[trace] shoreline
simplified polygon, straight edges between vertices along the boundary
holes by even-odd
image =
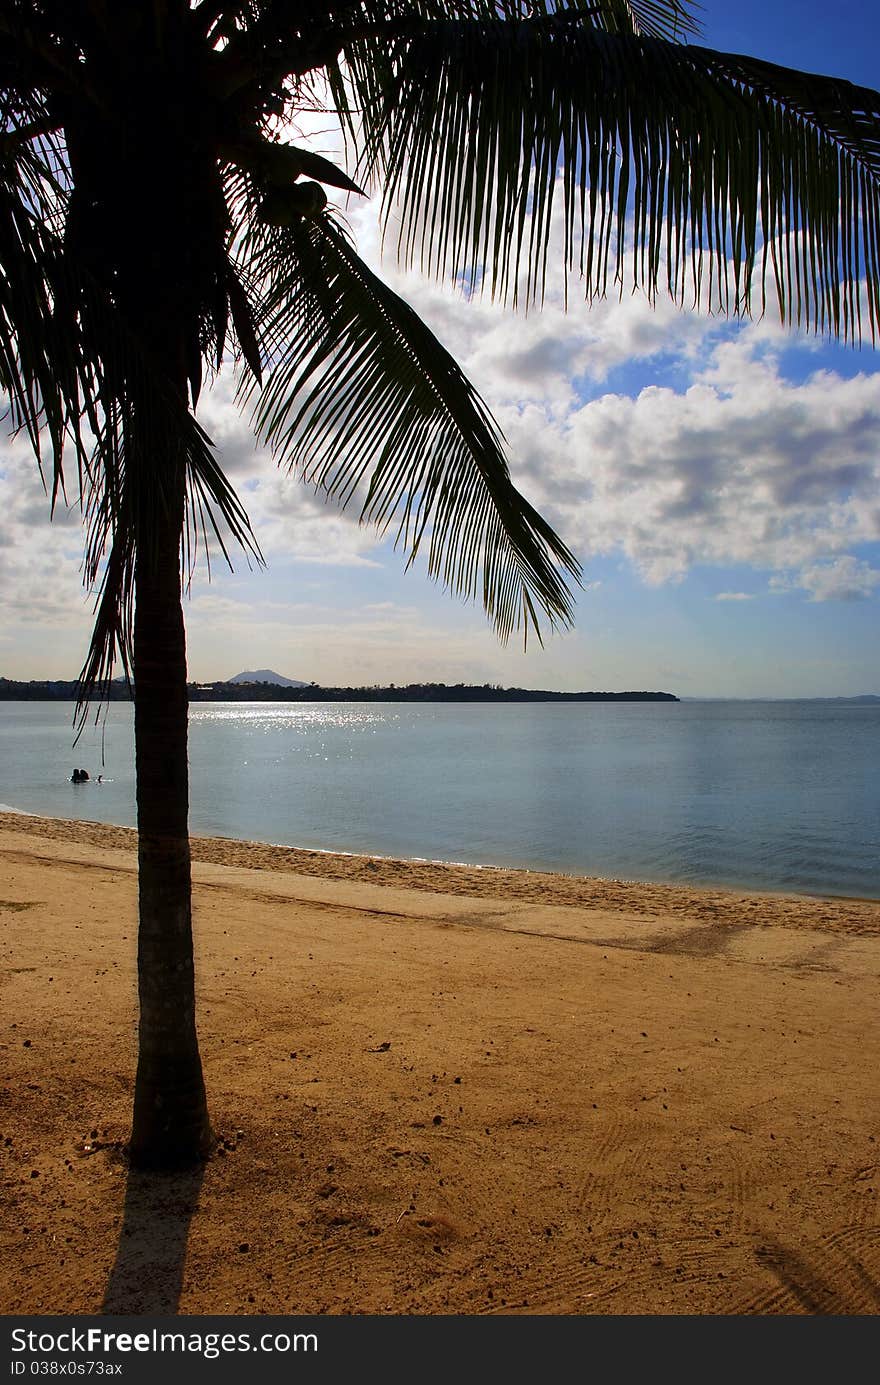
[[[226,837],[189,835],[193,863],[234,864],[242,869],[269,870],[480,897],[501,891],[513,898],[558,902],[562,905],[669,913],[734,922],[745,907],[761,907],[768,917],[790,927],[794,907],[800,905],[813,921],[832,923],[845,931],[880,935],[880,899],[853,896],[609,878],[491,865],[476,865],[419,858],[400,858],[293,846]],[[52,839],[124,850],[136,850],[137,829],[87,820],[0,811],[0,831],[14,830],[22,818],[31,834]]]
[[[0,819],[0,1067],[0,1119],[5,1175],[0,1185],[0,1310],[8,1314],[491,1314],[634,1315],[876,1314],[880,1309],[879,1027],[874,1022],[880,976],[880,907],[857,904],[352,857],[195,837],[193,899],[198,1028],[217,1153],[198,1174],[151,1180],[130,1173],[125,1162],[136,1057],[137,862],[134,830],[8,814]]]

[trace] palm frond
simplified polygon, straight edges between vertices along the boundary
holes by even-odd
[[[248,246],[251,274],[265,285],[258,325],[268,361],[266,381],[255,406],[255,427],[281,464],[298,469],[306,479],[342,507],[357,502],[360,519],[385,531],[396,525],[396,543],[406,549],[410,563],[425,546],[429,574],[462,597],[480,599],[503,640],[516,630],[537,632],[543,617],[552,625],[570,623],[571,597],[562,573],[578,580],[579,568],[574,556],[511,484],[499,429],[456,363],[414,311],[364,265],[332,218],[325,216],[281,230],[274,227]]]
[[[481,4],[447,6],[446,18],[457,18],[522,20],[552,18],[577,22],[587,21],[606,32],[619,34],[640,35],[677,41],[701,32],[696,12],[700,7],[689,0],[505,0],[500,4],[488,0]]]
[[[11,428],[27,434],[42,474],[44,440],[48,435],[51,452],[51,499],[66,488],[65,465],[72,454],[76,467],[76,491],[86,518],[85,586],[98,594],[91,645],[80,677],[79,717],[85,717],[87,701],[106,688],[118,657],[127,675],[130,666],[135,557],[157,527],[152,521],[169,502],[165,468],[156,459],[179,457],[186,479],[185,569],[191,574],[198,552],[208,557],[214,543],[229,562],[229,539],[235,540],[251,559],[263,561],[246,513],[219,466],[208,438],[149,361],[107,295],[54,229],[63,224],[66,189],[55,180],[52,163],[63,166],[58,149],[14,137],[14,132],[0,138],[0,386],[8,396]],[[244,334],[241,311],[235,325]]]
[[[679,41],[702,32],[698,13],[703,7],[689,0],[625,0],[626,6],[632,13],[635,31],[643,35],[674,41]]]
[[[59,243],[51,228],[56,211],[51,167],[28,139],[17,138],[13,130],[0,135],[0,388],[7,394],[12,430],[26,432],[43,476],[42,438],[47,433],[52,452],[52,500],[63,485],[63,450],[68,427],[80,414],[82,396],[91,394],[92,373],[81,360],[77,341],[65,331],[64,310],[72,290]]]
[[[164,513],[173,502],[173,475],[182,469],[186,479],[186,511],[182,539],[184,580],[188,586],[200,551],[210,567],[210,545],[215,542],[231,569],[228,539],[234,539],[249,558],[261,565],[263,560],[246,511],[217,461],[211,440],[190,413],[154,380],[149,378],[146,391],[110,408],[86,465],[84,487],[87,530],[85,578],[87,588],[96,591],[95,617],[88,653],[79,677],[78,722],[83,725],[91,697],[104,695],[118,660],[128,679],[132,665],[135,566],[139,556],[148,555],[152,537],[161,530]]]
[[[508,299],[540,300],[546,280],[554,199],[561,190],[565,243],[561,257],[566,272],[581,277],[588,299],[628,282],[652,297],[666,289],[679,301],[707,290],[709,309],[734,314],[751,312],[754,276],[762,311],[773,289],[782,321],[855,339],[861,335],[860,279],[865,278],[871,336],[877,333],[880,285],[880,94],[842,82],[660,39],[613,32],[572,8],[522,21],[433,21],[390,42],[382,60],[355,42],[347,53],[366,146],[364,171],[383,180],[386,223],[399,216],[401,257],[435,275],[458,277]]]

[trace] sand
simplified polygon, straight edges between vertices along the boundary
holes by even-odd
[[[194,907],[201,1044],[218,1153],[198,1174],[152,1179],[130,1175],[124,1159],[135,1059],[136,860],[134,834],[124,829],[0,814],[2,1231],[0,1235],[0,1311],[9,1314],[181,1313],[298,1314],[875,1314],[880,1308],[880,1089],[880,904],[640,884],[340,856],[220,840],[194,839]]]

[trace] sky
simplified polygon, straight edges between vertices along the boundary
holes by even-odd
[[[573,629],[538,642],[499,644],[481,609],[448,595],[371,530],[330,509],[256,447],[226,374],[200,400],[199,416],[248,509],[267,564],[265,570],[199,568],[185,602],[190,677],[205,682],[264,666],[305,681],[352,686],[430,681],[484,683],[566,690],[663,690],[683,696],[734,697],[849,696],[880,691],[880,349],[847,347],[784,330],[770,320],[737,325],[633,296],[587,308],[573,293],[567,313],[558,288],[550,288],[543,310],[521,315],[400,269],[380,247],[376,204],[353,199],[344,210],[361,254],[420,312],[477,386],[506,433],[513,481],[560,532],[584,565]],[[75,678],[87,650],[93,603],[82,588],[82,524],[77,505],[50,510],[31,453],[0,435],[0,676],[19,678]],[[833,8],[816,0],[706,0],[703,18],[705,44],[880,88],[880,9],[875,0],[843,0]]]

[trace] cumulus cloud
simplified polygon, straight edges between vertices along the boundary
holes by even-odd
[[[392,243],[383,255],[377,228],[377,203],[369,201],[354,208],[351,218],[359,253],[416,309],[489,401],[543,402],[557,410],[573,406],[582,392],[604,382],[616,367],[657,357],[696,359],[707,337],[719,333],[719,322],[660,297],[653,308],[642,293],[611,294],[588,306],[581,298],[577,283],[570,285],[567,298],[562,270],[562,220],[556,214],[545,295],[540,305],[517,310],[492,299],[488,291],[469,293],[463,284],[441,283],[398,265]]]
[[[273,552],[287,559],[321,564],[354,567],[378,565],[374,555],[382,540],[375,528],[359,525],[355,508],[342,511],[296,477],[270,467],[265,476],[247,496],[248,508],[259,540],[270,561]]]
[[[59,497],[52,520],[50,500],[43,487],[35,461],[28,445],[19,439],[0,446],[0,600],[4,613],[4,634],[8,640],[14,630],[41,625],[64,627],[70,621],[83,625],[87,605],[82,586],[82,523],[79,508]]]
[[[880,587],[880,570],[849,554],[837,559],[805,566],[799,573],[791,577],[781,575],[774,578],[771,584],[774,590],[781,591],[800,589],[805,591],[813,602],[835,601],[860,601],[870,598]]]
[[[198,420],[214,444],[225,472],[236,487],[241,488],[250,480],[262,477],[273,464],[267,451],[258,446],[251,423],[251,409],[240,405],[237,400],[237,384],[232,369],[225,367],[199,398]]]
[[[242,405],[237,396],[237,385],[232,371],[224,369],[201,396],[197,418],[215,446],[218,462],[234,486],[249,517],[256,540],[269,563],[274,556],[326,565],[355,566],[376,565],[371,555],[382,541],[374,529],[359,526],[354,506],[344,512],[293,473],[279,468],[268,449],[258,445],[251,422],[251,405]],[[234,544],[229,550],[234,566],[242,565]]]
[[[770,574],[801,574],[803,591],[844,592],[846,584],[807,578],[816,565],[840,562],[855,546],[880,540],[880,373],[863,373],[852,379],[823,369],[798,382],[785,377],[780,366],[782,350],[793,347],[807,365],[823,345],[816,337],[790,332],[770,318],[742,327],[659,300],[654,308],[639,294],[585,306],[573,291],[566,312],[561,281],[550,278],[543,310],[515,315],[486,297],[468,297],[400,270],[390,254],[381,272],[426,319],[484,395],[508,438],[513,478],[587,561],[598,556],[622,554],[649,586],[682,580],[694,565],[744,564]],[[637,364],[643,378],[660,365],[682,385],[645,386],[636,395],[600,393],[613,368]],[[366,204],[353,212],[360,251],[374,263],[380,262],[374,207]]]
[[[396,264],[393,241],[382,257],[376,200],[351,198],[346,209],[360,252],[432,327],[485,397],[508,438],[514,479],[584,558],[621,553],[649,585],[681,580],[694,565],[742,563],[773,574],[798,574],[843,558],[854,545],[880,539],[880,375],[863,374],[852,380],[821,370],[800,384],[784,378],[777,363],[781,347],[795,343],[806,353],[818,350],[817,339],[793,336],[769,319],[740,330],[660,298],[653,308],[642,295],[613,296],[587,308],[571,286],[567,312],[561,275],[550,274],[542,310],[515,314],[489,298],[433,282]],[[264,547],[313,561],[355,565],[372,561],[377,536],[357,526],[353,516],[330,512],[300,484],[275,473],[235,408],[231,387],[221,379],[205,406],[207,424],[234,479],[244,485],[246,502]],[[615,367],[638,364],[644,375],[661,362],[683,385],[648,386],[635,395],[599,393]],[[332,132],[324,131],[324,152],[340,158]],[[553,244],[549,263],[560,262],[560,245]],[[719,599],[743,599],[744,593],[721,594]]]
[[[824,370],[797,384],[783,378],[773,357],[756,361],[744,332],[732,353],[722,343],[685,391],[649,386],[633,397],[613,393],[571,408],[560,418],[541,405],[500,407],[515,459],[515,473],[532,500],[545,509],[583,556],[623,553],[649,585],[682,579],[693,565],[741,563],[772,572],[787,572],[845,556],[854,546],[880,540],[880,374],[844,378]]]
[[[83,516],[73,496],[59,498],[50,522],[50,504],[28,443],[22,439],[0,441],[0,600],[3,610],[0,644],[3,667],[30,674],[34,669],[71,678],[83,663],[93,619],[94,598],[83,589]],[[233,380],[223,374],[203,397],[199,418],[217,446],[218,459],[237,488],[252,520],[254,532],[270,566],[298,560],[319,566],[336,565],[349,568],[376,566],[380,535],[358,526],[355,516],[338,514],[296,478],[282,474],[267,454],[254,443],[249,423],[236,407]],[[213,547],[211,568],[214,582],[209,586],[202,553],[197,555],[192,592],[205,594],[205,607],[188,605],[188,616],[218,629],[225,619],[237,639],[255,625],[253,604],[231,602],[223,596],[226,567]],[[261,623],[279,625],[301,614],[287,605],[282,612],[260,616]],[[248,561],[234,543],[228,549],[236,570],[246,571]]]

